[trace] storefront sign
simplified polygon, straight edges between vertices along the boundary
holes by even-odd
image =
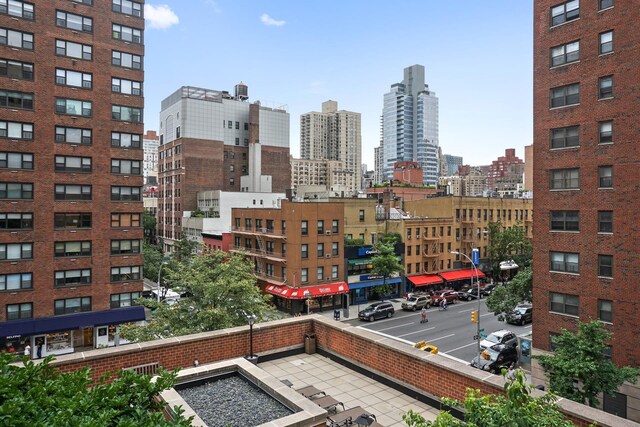
[[[376,254],[378,251],[372,247],[370,246],[368,247],[364,247],[358,248],[358,256],[366,256]]]
[[[360,275],[359,278],[360,281],[372,280],[383,279],[383,276],[377,275]]]

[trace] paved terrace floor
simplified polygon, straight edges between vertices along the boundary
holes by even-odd
[[[318,354],[302,354],[257,364],[259,367],[280,380],[289,380],[295,389],[310,385],[314,386],[343,403],[347,409],[357,406],[361,406],[376,416],[379,423],[386,427],[396,427],[407,426],[402,420],[402,415],[411,409],[419,413],[427,420],[434,420],[439,411],[394,389],[365,376]]]

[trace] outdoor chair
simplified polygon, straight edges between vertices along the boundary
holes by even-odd
[[[347,409],[328,416],[327,420],[329,427],[340,427],[357,425],[356,420],[363,423],[371,420],[378,427],[382,427],[377,421],[375,415],[368,412],[360,406],[358,406],[353,408]],[[360,425],[366,425],[365,423]],[[373,423],[368,425],[374,425]]]
[[[314,386],[310,385],[299,389],[294,390],[299,393],[303,396],[307,398],[311,398],[320,394],[327,396],[325,392],[320,390]]]
[[[329,412],[337,412],[338,405],[342,406],[343,412],[345,408],[343,403],[328,395],[326,395],[321,397],[311,398],[312,401],[319,406]]]

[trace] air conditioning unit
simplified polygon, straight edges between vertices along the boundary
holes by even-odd
[[[331,254],[325,254],[325,258],[331,258]]]
[[[324,233],[329,236],[330,234],[331,236],[331,231],[328,230]]]

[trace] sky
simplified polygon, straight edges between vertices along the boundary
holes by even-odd
[[[380,119],[384,95],[392,84],[402,81],[404,68],[416,64],[425,65],[426,82],[439,98],[439,141],[444,154],[462,156],[465,164],[488,165],[508,148],[515,148],[518,156],[524,160],[524,146],[532,144],[533,84],[533,7],[531,1],[495,0],[480,1],[386,0],[147,0],[145,7],[145,130],[158,130],[160,101],[184,85],[232,92],[240,80],[249,86],[249,101],[261,100],[262,105],[286,108],[290,115],[290,145],[293,156],[299,157],[299,120],[302,113],[321,110],[321,103],[330,99],[337,101],[339,109],[362,113],[362,161],[373,169],[374,149],[380,142]]]

